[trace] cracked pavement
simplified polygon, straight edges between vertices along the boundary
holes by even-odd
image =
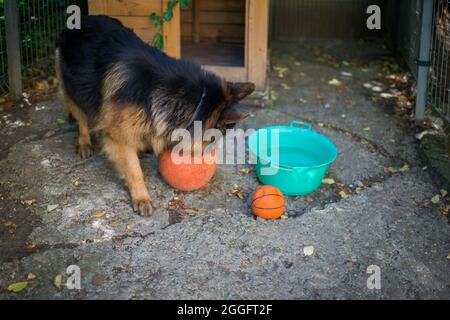
[[[140,217],[132,212],[128,192],[105,157],[99,153],[87,160],[80,160],[75,153],[77,131],[74,124],[57,120],[66,118],[65,109],[57,98],[17,110],[11,114],[0,114],[0,132],[3,138],[0,144],[0,299],[345,299],[450,299],[449,221],[430,200],[439,191],[419,157],[414,134],[399,123],[398,119],[370,99],[370,91],[362,85],[381,71],[382,57],[390,55],[383,46],[376,43],[335,41],[326,43],[274,44],[271,53],[272,64],[289,68],[281,78],[273,69],[269,75],[271,87],[277,98],[270,107],[253,109],[256,114],[239,125],[243,128],[257,128],[274,124],[286,124],[293,120],[306,119],[335,143],[340,154],[328,173],[337,183],[330,185],[323,184],[312,196],[286,197],[288,219],[269,221],[253,218],[249,210],[249,197],[258,184],[254,173],[241,174],[242,165],[220,165],[208,188],[189,193],[175,191],[161,180],[154,155],[144,154],[141,159],[147,185],[157,208],[152,217]],[[67,267],[73,263],[81,268],[81,290],[69,290],[65,285]],[[381,290],[369,290],[366,285],[369,265],[378,265],[381,271]],[[348,60],[350,65],[335,67],[318,60],[312,53],[317,48],[337,61]],[[8,284],[25,280],[30,272],[36,276],[21,293],[6,291]],[[345,92],[327,83],[337,77],[346,87]],[[399,168],[406,164],[410,167],[406,172],[386,172],[386,167]],[[59,289],[54,286],[54,278],[62,274],[63,284]],[[237,186],[242,192],[244,200],[229,193]],[[307,257],[302,250],[306,246],[314,246],[314,253]],[[345,199],[338,193],[343,190],[349,195]],[[351,77],[341,75],[342,71],[352,73]]]

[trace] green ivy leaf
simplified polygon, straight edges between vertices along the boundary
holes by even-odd
[[[154,35],[153,40],[153,46],[161,50],[163,49],[163,37],[161,33],[159,32],[158,32]]]
[[[180,5],[181,9],[185,10],[186,9],[188,8],[191,1],[192,0],[180,0]]]
[[[175,6],[177,5],[178,1],[179,0],[172,0],[174,1],[169,1],[168,4],[168,11],[172,11]]]
[[[173,11],[172,10],[168,11],[170,10],[165,10],[163,14],[165,22],[166,21],[170,21],[172,19],[173,15]]]
[[[27,287],[28,283],[27,281],[21,281],[23,282],[18,282],[11,284],[7,287],[7,290],[12,292],[17,293],[21,291],[25,288]]]

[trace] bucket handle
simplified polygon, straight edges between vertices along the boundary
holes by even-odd
[[[303,129],[312,130],[313,128],[313,126],[309,123],[302,121],[292,121],[290,124],[291,127],[301,128]]]

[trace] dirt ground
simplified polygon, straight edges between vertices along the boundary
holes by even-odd
[[[328,43],[272,44],[270,76],[272,106],[252,109],[255,115],[239,125],[243,128],[257,128],[274,124],[286,124],[293,120],[306,120],[335,143],[339,151],[338,157],[327,175],[331,180],[309,196],[287,198],[287,219],[268,221],[253,218],[249,210],[249,198],[259,183],[248,165],[220,165],[208,188],[191,193],[176,192],[161,180],[153,154],[142,155],[142,164],[150,192],[157,208],[152,217],[143,218],[133,213],[126,188],[104,156],[98,153],[88,160],[80,160],[75,153],[77,130],[74,124],[68,122],[66,112],[58,98],[0,114],[0,295],[0,299],[178,299],[204,298],[217,299],[239,298],[252,299],[364,299],[450,299],[450,228],[445,209],[448,200],[445,196],[436,197],[441,191],[419,154],[417,141],[409,125],[399,115],[395,100],[377,98],[378,91],[391,89],[381,80],[399,68],[384,46],[378,43],[337,41]],[[66,269],[71,264],[81,268],[81,289],[68,289]],[[380,267],[381,289],[369,289],[367,268],[372,265]],[[27,281],[26,287],[15,293],[7,289],[11,284]]]

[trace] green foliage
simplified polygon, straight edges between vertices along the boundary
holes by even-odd
[[[163,12],[161,17],[154,12],[149,15],[149,19],[152,20],[157,30],[157,31],[153,38],[152,43],[158,49],[162,50],[164,45],[163,41],[162,30],[164,22],[170,21],[173,17],[173,10],[178,3],[181,9],[187,9],[189,5],[192,0],[172,0],[167,3],[167,8]]]
[[[66,9],[68,4],[81,4],[83,0],[41,0],[37,1],[23,0],[17,0],[20,28],[20,44],[22,64],[25,72],[27,67],[32,66],[53,56],[57,37],[64,27],[66,19]],[[0,0],[0,46],[3,50],[0,54],[4,55],[3,59],[6,63],[6,46],[5,32],[4,0]],[[7,76],[6,64],[2,64],[0,58],[0,79]]]

